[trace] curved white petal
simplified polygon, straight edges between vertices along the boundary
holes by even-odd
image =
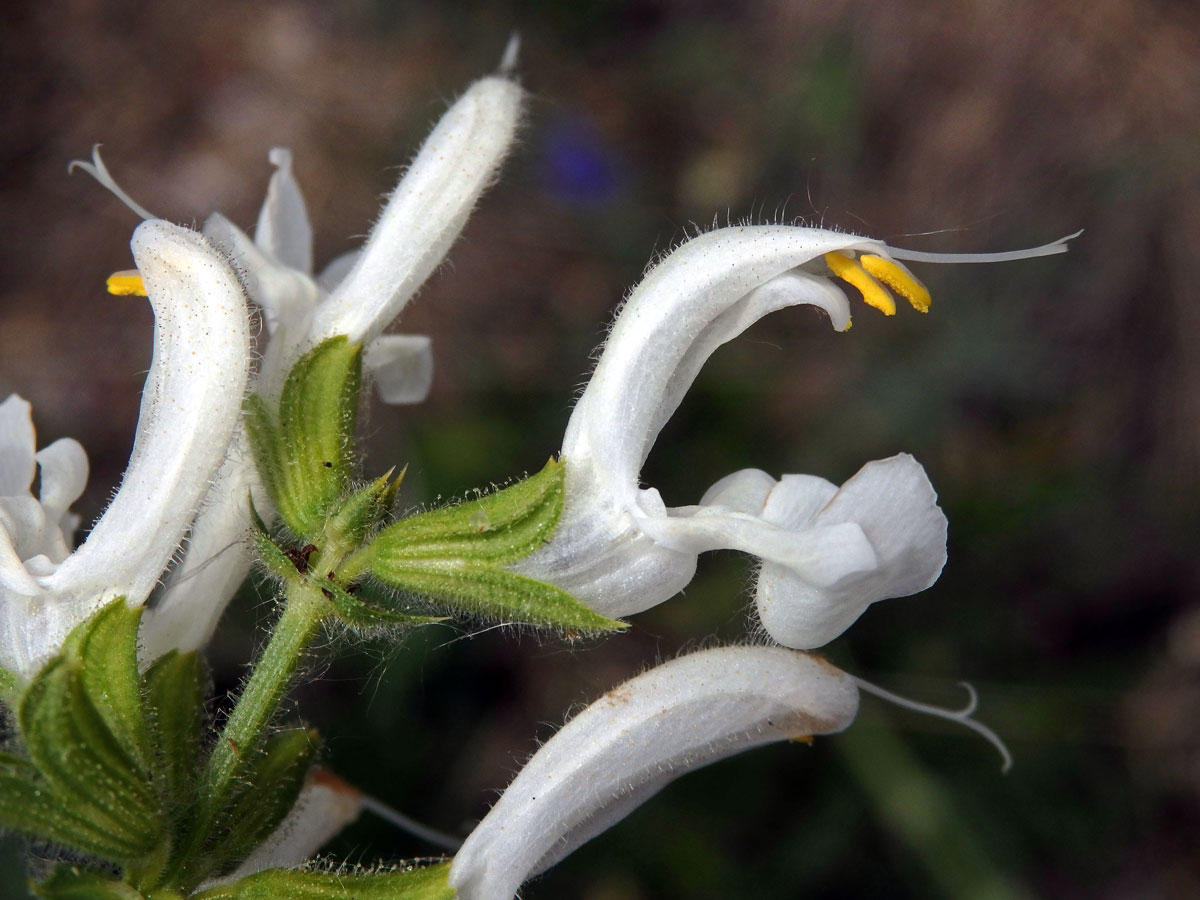
[[[292,171],[292,156],[290,150],[280,147],[269,150],[269,160],[276,168],[269,182],[267,194],[259,215],[255,232],[255,244],[283,265],[308,275],[313,272],[312,249],[313,235],[304,198]]]
[[[52,571],[72,550],[71,538],[78,518],[67,511],[86,485],[88,463],[82,447],[75,440],[63,438],[36,452],[36,437],[30,404],[15,393],[0,404],[0,663],[20,659],[19,648],[25,646],[21,628],[26,599],[41,592],[37,577]],[[40,466],[39,498],[31,496],[32,480]]]
[[[89,470],[89,466],[85,450],[79,442],[68,437],[56,441],[36,453],[36,458],[40,471],[39,498],[42,506],[46,509],[48,518],[55,524],[60,524],[68,512],[69,507],[80,497],[86,487]]]
[[[249,361],[248,319],[241,287],[223,257],[198,234],[162,221],[147,221],[137,228],[131,245],[155,312],[155,352],[144,390],[137,435],[128,468],[115,498],[83,544],[52,573],[39,579],[43,593],[24,604],[10,622],[27,637],[16,669],[26,672],[60,643],[72,627],[113,596],[124,595],[130,604],[143,603],[177,549],[224,455],[241,408]]]
[[[700,501],[700,506],[720,506],[733,510],[754,515],[760,515],[768,497],[777,483],[776,479],[768,473],[759,469],[744,469],[726,476],[715,483],[705,492]]]
[[[838,232],[783,226],[748,226],[716,230],[687,242],[652,268],[621,309],[594,373],[571,418],[564,438],[563,455],[568,463],[585,457],[604,460],[605,491],[629,495],[636,487],[638,473],[658,433],[682,399],[704,362],[713,351],[768,313],[792,305],[813,304],[829,312],[835,326],[846,324],[846,297],[825,278],[793,270],[838,249],[883,249],[878,242]]]
[[[763,743],[840,731],[854,721],[859,693],[852,678],[816,657],[776,647],[728,647],[699,652],[656,667],[609,692],[570,721],[533,756],[456,854],[448,877],[460,900],[510,900],[524,881],[541,872],[632,810],[671,780],[687,771]]]
[[[0,405],[0,497],[24,495],[28,493],[35,474],[35,460],[36,436],[32,420],[31,405],[17,394],[11,394]]]
[[[423,401],[429,394],[433,377],[433,358],[431,338],[421,335],[408,335],[389,334],[379,336],[366,346],[363,358],[364,368],[370,373],[379,397],[386,403],[394,405],[416,404]]]
[[[513,140],[520,117],[522,90],[513,80],[495,75],[476,82],[445,114],[425,143],[391,196],[352,270],[317,310],[309,340],[311,344],[345,333],[353,341],[369,342],[387,326],[440,263],[462,229],[479,196],[490,185]]]
[[[839,636],[876,600],[904,596],[924,590],[935,582],[946,561],[946,521],[924,469],[910,455],[903,454],[865,465],[817,512],[806,501],[795,502],[788,495],[797,486],[785,478],[773,492],[764,509],[763,518],[787,529],[814,529],[853,523],[860,527],[878,557],[878,565],[859,572],[848,572],[834,583],[820,583],[803,571],[774,561],[765,562],[759,574],[756,601],[762,624],[771,637],[787,646],[803,649],[818,647]]]

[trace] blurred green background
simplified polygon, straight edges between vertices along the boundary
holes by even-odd
[[[522,141],[460,242],[398,327],[434,336],[438,374],[428,403],[369,414],[370,474],[408,462],[403,502],[412,507],[538,468],[558,447],[571,403],[612,310],[654,255],[716,220],[821,222],[923,250],[971,251],[1022,248],[1086,228],[1068,256],[986,267],[913,266],[934,292],[933,314],[885,320],[858,306],[852,333],[835,335],[818,315],[795,310],[771,317],[716,355],[659,442],[643,476],[673,504],[693,503],[713,480],[744,466],[846,479],[865,461],[907,449],[925,463],[951,521],[950,564],[933,590],[877,605],[828,654],[857,673],[925,701],[957,704],[965,678],[981,690],[981,716],[1011,743],[1017,766],[1003,777],[992,749],[968,733],[866,700],[859,722],[841,737],[756,751],[686,777],[527,889],[526,897],[625,900],[825,897],[1156,898],[1200,896],[1200,621],[1196,551],[1200,522],[1200,305],[1186,273],[1200,239],[1200,16],[1191,2],[979,0],[959,3],[480,2],[76,2],[25,4],[0,30],[0,335],[0,396],[16,390],[33,402],[42,443],[71,434],[88,448],[94,475],[80,510],[97,516],[128,458],[152,333],[148,306],[103,293],[104,277],[128,265],[132,215],[88,178],[64,172],[98,140],[120,184],[158,215],[193,224],[217,208],[249,228],[268,179],[267,149],[290,145],[316,227],[318,261],[356,246],[397,174],[448,101],[495,65],[511,30],[522,33],[521,78],[532,95]],[[326,763],[353,783],[434,826],[462,834],[564,714],[649,664],[711,639],[736,640],[747,631],[749,561],[731,554],[706,558],[688,594],[634,619],[632,633],[584,648],[503,628],[471,637],[443,627],[396,647],[338,644],[313,667],[324,679],[296,693],[299,711],[327,737]],[[271,604],[247,591],[211,649],[219,691],[234,688]],[[355,863],[429,855],[434,849],[365,818],[330,848]],[[10,840],[0,861],[0,896],[21,895],[18,847]]]

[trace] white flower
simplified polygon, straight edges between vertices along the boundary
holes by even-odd
[[[71,629],[111,599],[122,595],[131,606],[144,603],[177,550],[227,450],[241,411],[250,355],[248,317],[243,291],[227,260],[200,235],[162,221],[150,220],[136,228],[131,247],[155,313],[154,356],[144,390],[135,444],[120,489],[81,547],[69,552],[75,521],[66,510],[83,489],[87,474],[87,459],[77,442],[62,439],[34,455],[35,438],[27,403],[12,396],[0,409],[0,523],[0,666],[26,680],[55,652]],[[40,499],[30,496],[35,460],[41,469]]]
[[[583,710],[536,752],[465,842],[453,860],[449,880],[459,900],[510,900],[522,883],[546,869],[625,816],[675,778],[687,771],[764,743],[838,732],[849,726],[858,711],[858,690],[854,679],[816,657],[778,647],[727,647],[696,653],[659,666],[623,684]]]
[[[385,403],[415,403],[427,396],[432,375],[432,356],[428,337],[382,334],[444,258],[512,144],[520,119],[523,91],[507,74],[515,58],[515,44],[511,44],[499,74],[478,80],[443,116],[394,190],[361,250],[335,260],[319,277],[312,277],[312,234],[302,194],[292,174],[290,152],[276,147],[269,156],[275,167],[253,240],[218,213],[208,219],[204,231],[225,248],[242,273],[251,298],[262,310],[270,338],[253,388],[257,393],[277,394],[294,362],[306,350],[329,337],[344,334],[365,345],[364,363]],[[206,643],[230,599],[249,571],[252,557],[243,539],[249,527],[248,495],[253,491],[260,512],[271,508],[258,481],[243,427],[237,430],[229,456],[190,535],[188,553],[148,616],[142,634],[149,659],[172,648],[195,649]]]
[[[824,310],[838,332],[850,327],[849,302],[834,277],[856,286],[870,305],[894,314],[893,289],[920,311],[929,309],[929,293],[896,259],[946,263],[1000,261],[1064,252],[1066,239],[1038,248],[1011,253],[955,255],[901,251],[869,238],[818,229],[782,226],[745,226],[716,230],[689,241],[655,265],[621,308],[599,362],[569,421],[561,453],[566,465],[566,506],[552,541],[516,567],[523,573],[561,586],[603,615],[624,616],[652,607],[679,592],[693,577],[698,553],[716,549],[740,549],[764,560],[758,600],[766,627],[779,642],[802,648],[821,646],[850,624],[870,601],[923,589],[935,579],[945,561],[945,522],[923,470],[907,456],[867,466],[838,493],[828,482],[787,476],[774,492],[765,473],[741,474],[719,483],[697,506],[668,508],[655,488],[639,488],[639,473],[656,438],[709,356],[767,313],[804,303]]]

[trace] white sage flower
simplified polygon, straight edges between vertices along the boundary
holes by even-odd
[[[67,510],[82,491],[88,474],[86,456],[76,441],[60,440],[35,454],[35,437],[28,404],[13,396],[0,407],[0,591],[0,666],[25,680],[56,651],[71,630],[112,598],[123,596],[131,606],[144,603],[178,549],[225,455],[241,410],[250,359],[248,314],[242,288],[224,256],[199,234],[162,221],[150,220],[137,227],[132,240],[133,254],[155,314],[154,355],[144,389],[135,444],[119,490],[82,545],[71,553],[71,535],[77,522]],[[41,468],[40,498],[30,496],[35,464]]]
[[[944,263],[1003,261],[1065,252],[1067,238],[1039,248],[999,254],[931,254],[899,250],[869,238],[813,228],[781,226],[743,226],[715,230],[685,243],[654,266],[620,309],[595,370],[570,419],[561,451],[566,467],[566,505],[552,541],[515,567],[522,573],[559,585],[605,616],[625,616],[650,608],[679,592],[692,578],[699,552],[735,548],[764,560],[759,600],[766,628],[781,642],[799,648],[817,647],[838,635],[873,600],[923,589],[935,579],[945,561],[945,520],[922,468],[906,456],[871,465],[846,484],[837,501],[828,482],[786,476],[774,492],[762,473],[722,481],[696,506],[668,508],[656,489],[639,487],[639,473],[657,436],[712,353],[768,313],[804,303],[824,310],[838,332],[850,327],[850,304],[835,278],[857,287],[867,302],[889,315],[895,312],[894,290],[922,312],[930,307],[929,293],[897,259]]]
[[[819,658],[780,647],[741,647],[710,649],[665,663],[615,688],[572,719],[534,754],[456,854],[448,878],[459,900],[510,900],[523,883],[623,818],[675,778],[690,770],[761,744],[841,731],[850,725],[858,710],[858,689],[854,679]]]
[[[208,218],[204,231],[223,247],[242,273],[252,300],[262,309],[269,339],[254,385],[256,393],[278,394],[290,369],[304,351],[330,337],[343,334],[365,345],[364,364],[385,403],[414,403],[425,399],[432,379],[432,354],[428,337],[382,334],[443,260],[481,194],[489,186],[513,142],[520,121],[523,91],[509,75],[515,60],[515,42],[506,53],[499,74],[478,80],[443,116],[396,187],[361,250],[335,260],[319,277],[312,274],[312,233],[303,197],[292,172],[290,151],[276,147],[269,155],[275,167],[253,240],[219,213]],[[226,463],[189,538],[189,551],[142,627],[148,659],[174,648],[189,650],[205,645],[233,594],[249,572],[252,557],[244,539],[250,523],[247,498],[252,492],[260,512],[271,508],[258,480],[244,428],[238,428]]]

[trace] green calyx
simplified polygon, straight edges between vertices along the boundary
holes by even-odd
[[[511,486],[449,507],[413,516],[388,526],[352,560],[387,585],[430,597],[447,608],[500,620],[557,628],[569,632],[603,632],[624,629],[625,623],[596,614],[562,589],[517,573],[507,567],[533,553],[550,539],[563,512],[565,464],[552,458],[539,473]]]
[[[70,849],[74,864],[59,867],[33,888],[40,897],[87,900],[130,898],[165,900],[186,896],[192,886],[235,865],[272,833],[294,805],[318,747],[315,733],[300,728],[277,732],[246,757],[237,789],[223,797],[211,828],[197,842],[189,839],[205,791],[201,781],[209,723],[204,707],[208,679],[198,654],[173,651],[156,660],[143,674],[138,670],[137,633],[142,611],[117,598],[71,632],[59,654],[45,664],[21,692],[15,705],[18,752],[0,753],[0,827]],[[80,853],[100,864],[96,869],[79,861]]]
[[[370,872],[339,872],[269,869],[227,885],[216,887],[196,895],[194,900],[348,900],[452,900],[456,893],[448,883],[450,863],[445,862],[423,867],[408,866],[389,870]]]
[[[156,790],[149,712],[144,705],[136,657],[136,639],[140,610],[131,610],[118,598],[72,632],[60,654],[47,663],[24,690],[16,707],[16,722],[28,759],[5,753],[0,759],[0,826],[77,849],[125,866],[152,865],[166,838],[167,816]]]
[[[264,397],[253,395],[245,403],[245,422],[260,476],[285,525],[303,539],[316,539],[334,507],[350,488],[353,465],[354,436],[361,383],[362,344],[352,344],[344,335],[326,340],[304,355],[293,367],[284,385],[277,409],[271,409]]]

